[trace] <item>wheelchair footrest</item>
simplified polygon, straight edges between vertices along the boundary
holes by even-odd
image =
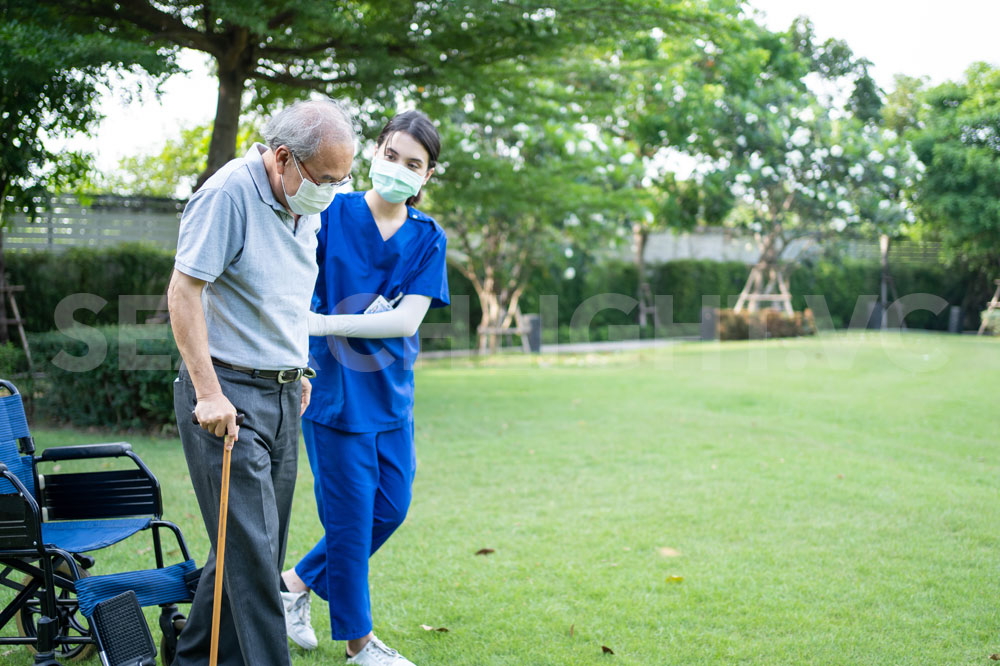
[[[96,604],[93,612],[92,623],[97,642],[102,663],[106,666],[156,666],[155,659],[157,652],[153,639],[134,592],[129,591]]]
[[[190,602],[191,595],[184,578],[196,569],[193,559],[178,564],[163,568],[87,577],[76,581],[77,598],[80,610],[84,616],[91,617],[97,604],[105,600],[128,591],[134,591],[140,606],[151,606],[170,603]]]

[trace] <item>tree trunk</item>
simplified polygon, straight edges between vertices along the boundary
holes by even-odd
[[[635,258],[637,270],[637,299],[639,303],[638,314],[638,324],[644,328],[647,324],[647,316],[653,307],[653,303],[649,302],[648,296],[651,291],[647,280],[645,260],[644,256],[649,236],[649,229],[642,224],[637,222],[633,226],[633,234],[635,246]]]
[[[7,321],[7,295],[6,291],[7,285],[7,281],[5,271],[5,263],[3,243],[3,225],[0,223],[0,344],[6,343],[10,340],[10,336]],[[0,211],[0,221],[2,221],[2,211]]]
[[[488,268],[483,280],[471,280],[481,305],[482,315],[477,329],[479,354],[496,353],[500,348],[504,333],[514,324],[518,306],[525,287],[523,275],[519,283],[509,283],[502,288],[493,271]]]
[[[200,188],[209,177],[228,162],[234,158],[238,133],[242,95],[245,89],[249,68],[245,63],[250,52],[249,47],[244,47],[242,51],[224,59],[217,59],[219,85],[216,112],[210,144],[206,169],[198,178],[195,189]]]
[[[765,294],[768,285],[776,283],[774,271],[779,270],[778,259],[783,251],[785,246],[778,248],[778,244],[782,230],[781,226],[777,224],[765,237],[762,243],[762,249],[757,262],[752,268],[749,276],[734,307],[734,312],[741,312],[744,307],[750,312],[756,312],[759,308],[759,301],[752,296]],[[765,282],[765,277],[770,277],[769,282]]]
[[[3,242],[3,232],[7,224],[7,212],[6,199],[9,179],[5,176],[0,182],[0,344],[8,342],[10,338],[8,326],[6,322],[7,318],[7,310],[6,295],[4,291],[7,285],[5,270],[6,269],[5,262]]]
[[[884,329],[888,328],[888,310],[890,305],[888,293],[891,279],[889,265],[890,236],[883,234],[879,237],[880,247],[881,273],[880,295],[881,315],[880,329]]]

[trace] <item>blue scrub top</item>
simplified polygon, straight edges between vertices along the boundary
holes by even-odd
[[[383,240],[362,192],[351,192],[337,195],[321,217],[322,225],[318,235],[317,258],[319,273],[312,302],[313,311],[323,314],[361,314],[380,295],[390,302],[399,295],[423,295],[432,298],[431,308],[450,304],[446,267],[446,235],[434,219],[408,206],[408,219],[389,240]],[[402,427],[411,421],[414,401],[413,364],[419,351],[419,333],[407,338],[375,339],[333,337],[310,337],[310,361],[318,376],[312,380],[313,394],[304,418],[348,432],[380,432]]]

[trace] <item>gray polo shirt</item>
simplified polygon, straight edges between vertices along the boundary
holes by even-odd
[[[318,271],[316,260],[317,235],[321,224],[319,215],[301,216],[297,225],[272,194],[262,157],[267,147],[257,143],[242,159],[234,159],[213,175],[190,199],[182,215],[175,261],[176,270],[208,283],[201,294],[211,356],[233,364],[264,370],[304,367],[308,364],[308,336],[306,319]]]

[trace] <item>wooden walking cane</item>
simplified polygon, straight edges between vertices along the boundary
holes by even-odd
[[[231,455],[234,442],[233,437],[227,433],[225,440],[222,467],[222,481],[219,514],[216,554],[216,562],[211,635],[210,666],[217,666],[221,606],[223,583],[223,575],[228,504]]]
[[[210,650],[210,666],[217,666],[221,607],[227,519],[231,456],[235,440],[228,432],[225,437],[222,466],[222,479],[216,551],[216,563],[214,587]],[[237,414],[236,421],[237,427],[244,422],[244,414]],[[198,425],[197,417],[192,412],[192,421]]]

